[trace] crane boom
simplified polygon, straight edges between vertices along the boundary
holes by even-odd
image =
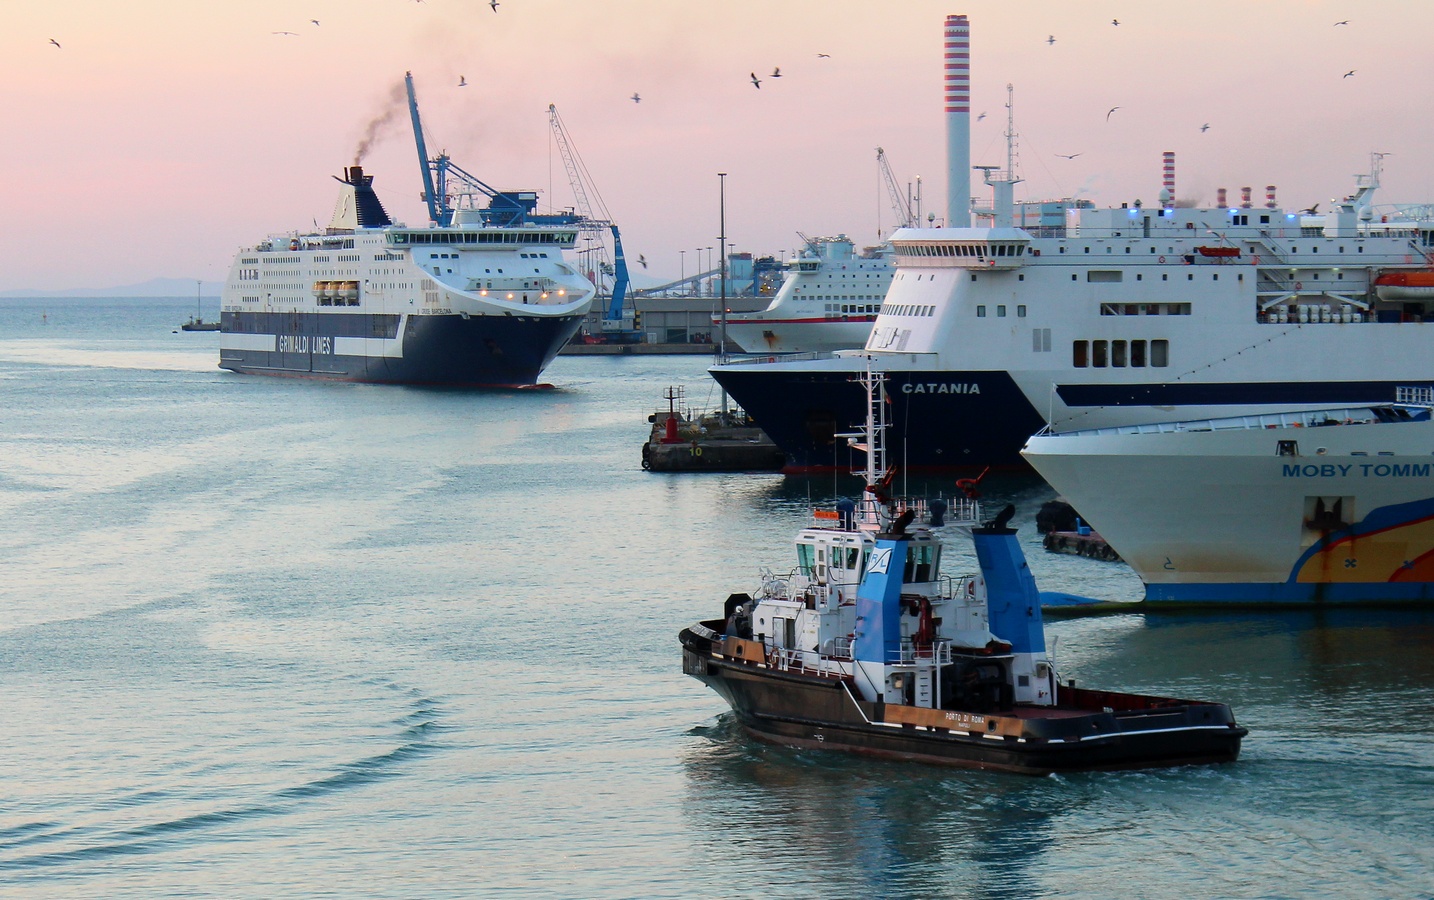
[[[890,197],[898,228],[914,227],[917,223],[909,203],[902,195],[883,149],[878,146],[877,151],[878,166],[884,178]]]

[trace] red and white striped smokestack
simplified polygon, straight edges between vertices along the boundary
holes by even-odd
[[[1276,198],[1276,186],[1272,185],[1266,185],[1266,207],[1270,209],[1275,209],[1277,205]]]
[[[948,227],[969,227],[971,199],[970,182],[970,47],[968,18],[963,15],[946,16],[944,35],[944,106],[947,130],[948,198],[947,223]]]
[[[1247,209],[1252,207],[1252,187],[1247,186],[1241,188],[1241,208],[1245,208]]]
[[[1217,189],[1217,208],[1227,208],[1227,189],[1222,187]]]
[[[1166,207],[1173,207],[1175,202],[1175,153],[1167,150],[1163,155],[1163,179],[1161,197],[1161,206]]]

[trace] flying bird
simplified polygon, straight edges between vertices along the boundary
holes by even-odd
[[[647,268],[648,264],[646,260],[644,255],[640,254],[638,260],[639,264],[645,269]]]
[[[629,98],[635,103],[640,103],[641,99],[640,95],[636,92]]]
[[[770,77],[777,78],[782,77],[779,67],[776,67]]]
[[[62,48],[58,41],[52,38],[48,41],[56,47],[62,49]]]
[[[1049,45],[1053,45],[1056,41],[1053,35],[1049,35],[1045,42]]]
[[[277,31],[271,33],[275,35],[288,36],[297,36],[297,33],[292,32],[288,31]]]
[[[1059,157],[1064,158],[1070,160],[1082,155],[1083,152],[1077,152],[1079,153],[1069,155],[1063,154],[1055,154]]]
[[[1210,126],[1209,123],[1206,123],[1201,126],[1200,130],[1202,133],[1207,132]]]
[[[987,115],[987,113],[983,112],[978,115],[977,120],[978,122],[984,119]]]
[[[1317,215],[1317,211],[1320,204],[1316,203],[1311,207],[1302,211],[1303,214],[1312,216]]]
[[[320,21],[316,19],[311,19],[311,23],[316,26],[320,26]]]
[[[499,0],[489,0],[489,5],[492,10],[496,13],[498,9],[499,4]]]
[[[1346,78],[1350,77],[1354,74],[1356,70],[1351,70],[1345,74],[1341,77]]]
[[[1112,20],[1112,25],[1115,26],[1119,26],[1120,24],[1117,18]]]
[[[820,52],[816,54],[818,58],[830,58],[830,54],[820,53]]]
[[[460,76],[460,80],[457,86],[462,87],[467,86],[466,77],[461,75]]]
[[[1343,20],[1335,23],[1334,22],[1334,26],[1340,26],[1349,25],[1348,20]]]
[[[1122,107],[1116,106],[1118,107],[1113,107],[1107,112],[1106,121],[1108,122],[1112,113]]]
[[[753,71],[750,75],[750,79],[754,86],[759,90],[761,82]]]

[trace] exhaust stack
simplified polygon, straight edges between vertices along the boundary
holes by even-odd
[[[966,15],[950,15],[945,19],[944,72],[945,115],[947,130],[948,200],[947,207],[947,227],[969,227],[971,202],[970,177],[970,60],[969,23]]]
[[[1175,202],[1175,153],[1167,150],[1163,155],[1163,184],[1160,196],[1160,203],[1162,207],[1167,208],[1173,207]]]

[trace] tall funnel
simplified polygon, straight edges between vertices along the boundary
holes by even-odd
[[[1162,207],[1169,208],[1175,206],[1175,153],[1167,150],[1163,155],[1163,178],[1160,198]]]
[[[970,47],[968,18],[963,15],[951,15],[945,19],[944,72],[944,105],[947,129],[948,198],[946,223],[950,227],[969,227],[971,202],[970,181]]]

